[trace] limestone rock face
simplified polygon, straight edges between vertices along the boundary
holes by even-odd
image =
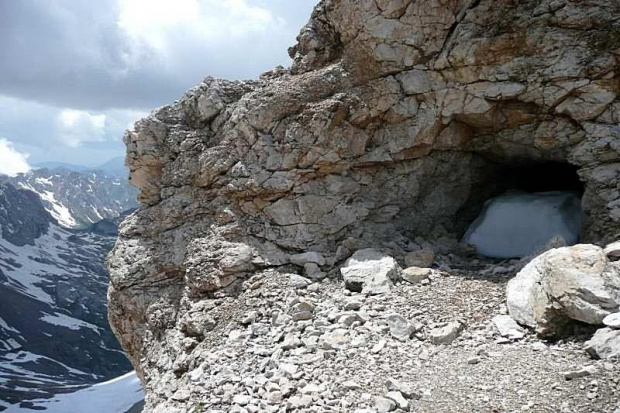
[[[572,247],[565,247],[551,250],[534,259],[507,284],[507,303],[510,316],[521,324],[534,328],[540,335],[556,335],[568,321],[574,320],[596,325],[602,324],[606,316],[617,311],[620,306],[620,272],[617,266],[609,261],[601,247],[580,244]]]
[[[387,248],[406,255],[410,240],[417,235],[432,237],[457,236],[473,220],[484,200],[506,185],[505,166],[533,162],[568,162],[578,167],[584,185],[585,235],[589,240],[610,239],[620,232],[620,195],[616,182],[620,174],[619,31],[620,4],[615,0],[525,0],[449,0],[363,1],[321,0],[289,53],[295,61],[290,69],[275,69],[255,81],[229,81],[207,78],[172,105],[157,109],[125,135],[131,183],[139,188],[141,208],[121,225],[119,240],[108,261],[111,277],[109,316],[112,324],[148,390],[154,389],[158,370],[173,371],[181,378],[188,362],[179,323],[201,300],[235,294],[240,288],[257,286],[261,281],[244,282],[259,270],[290,264],[290,256],[310,251],[321,253],[330,267],[356,252],[342,246],[351,237],[372,248]],[[147,412],[166,398],[153,392],[147,398]]]

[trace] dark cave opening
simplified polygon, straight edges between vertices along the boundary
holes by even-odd
[[[458,214],[460,236],[470,241],[473,228],[477,226],[478,238],[483,237],[481,233],[492,234],[485,237],[500,238],[509,240],[505,250],[511,250],[511,244],[517,244],[529,238],[540,238],[537,242],[531,241],[540,247],[546,236],[541,228],[545,227],[548,234],[556,232],[570,244],[575,243],[581,237],[583,221],[581,205],[581,198],[584,192],[584,184],[580,179],[577,167],[564,162],[534,162],[530,161],[510,162],[487,162],[486,166],[480,170],[469,199]],[[495,215],[494,221],[485,224],[484,231],[480,230],[483,220]],[[557,203],[550,206],[548,201]],[[499,213],[503,218],[497,219]],[[515,257],[523,255],[515,253]]]
[[[529,163],[506,165],[500,165],[498,173],[502,175],[497,178],[498,190],[503,191],[511,189],[529,192],[566,191],[571,191],[576,192],[581,196],[584,191],[584,184],[580,179],[578,173],[578,167],[567,163],[557,162],[547,162],[543,163]]]

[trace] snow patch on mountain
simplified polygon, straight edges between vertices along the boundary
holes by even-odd
[[[2,328],[7,331],[18,333],[20,332],[14,328],[10,326],[0,317],[0,328]]]
[[[72,330],[78,330],[82,328],[89,328],[99,333],[100,328],[90,323],[62,314],[56,313],[52,315],[50,314],[44,313],[45,315],[39,319],[53,325],[64,327],[68,328]]]
[[[144,396],[140,382],[135,373],[131,372],[115,379],[88,387],[71,393],[61,394],[51,399],[31,400],[27,407],[4,405],[8,408],[4,413],[21,413],[34,410],[52,413],[84,412],[95,413],[124,413],[143,400]]]
[[[126,174],[98,171],[86,171],[78,172],[60,168],[56,169],[44,169],[33,170],[7,180],[15,186],[32,191],[39,195],[43,202],[45,208],[60,225],[67,228],[80,229],[107,218],[115,218],[125,211],[137,207],[137,189],[129,185]]]
[[[71,228],[75,227],[78,224],[71,214],[68,208],[61,203],[56,200],[54,194],[49,191],[44,191],[41,193],[38,192],[31,187],[30,188],[26,188],[38,193],[43,200],[49,202],[52,208],[47,208],[48,212],[57,220],[59,224],[66,227]]]
[[[47,233],[39,238],[34,245],[26,245],[19,247],[0,237],[0,267],[3,271],[7,279],[7,283],[17,290],[28,296],[44,303],[53,304],[55,300],[40,287],[45,281],[67,274],[66,267],[71,265],[61,256],[67,252],[68,239],[72,234],[65,229],[55,226],[51,226]],[[76,271],[70,275],[88,275],[83,271]]]
[[[8,369],[12,369],[13,372],[31,376],[31,378],[36,379],[37,374],[33,375],[31,371],[27,369],[20,368],[18,364],[39,363],[43,361],[52,362],[61,366],[70,373],[78,375],[88,376],[91,378],[97,378],[95,376],[71,367],[45,356],[40,355],[25,351],[20,351],[16,353],[10,353],[5,356],[6,360],[12,360],[18,362],[11,365],[3,366]],[[44,374],[41,376],[50,376]]]

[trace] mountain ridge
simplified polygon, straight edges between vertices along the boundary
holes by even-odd
[[[29,190],[37,194],[42,200],[46,210],[65,228],[82,229],[105,218],[115,218],[125,211],[137,207],[137,190],[129,185],[128,180],[122,174],[89,170],[80,172],[72,171],[61,168],[51,169],[43,168],[33,170],[26,173],[3,179],[16,187]]]
[[[0,388],[1,400],[10,403],[28,403],[29,399],[46,398],[123,374],[132,369],[108,324],[106,297],[108,274],[103,264],[104,258],[113,245],[116,237],[89,229],[75,230],[61,227],[45,208],[41,199],[31,190],[16,188],[9,182],[1,182],[0,187]]]
[[[114,157],[103,163],[93,166],[89,166],[64,162],[50,161],[37,163],[32,165],[33,169],[48,169],[52,170],[59,169],[64,169],[68,171],[79,172],[99,171],[117,173],[127,173],[128,170],[124,164],[124,156],[117,156],[119,157]]]

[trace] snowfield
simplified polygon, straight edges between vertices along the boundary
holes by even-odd
[[[48,413],[125,413],[136,404],[142,401],[144,397],[140,382],[135,373],[131,372],[125,375],[109,381],[94,385],[72,393],[62,394],[48,400],[32,400],[30,408],[11,405],[2,413],[7,413],[40,411]],[[8,407],[6,404],[0,406]]]

